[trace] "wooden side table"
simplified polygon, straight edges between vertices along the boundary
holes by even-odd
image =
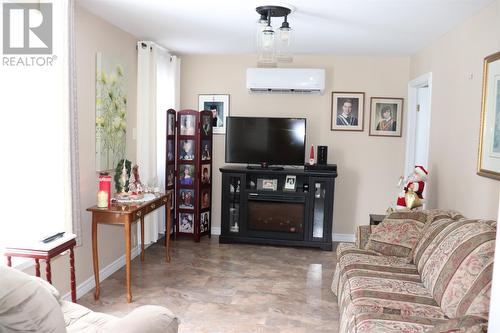
[[[383,221],[383,219],[386,217],[385,213],[384,215],[380,214],[369,214],[370,220],[370,225],[377,225]]]
[[[95,286],[94,299],[98,300],[100,296],[100,284],[98,254],[97,237],[97,224],[123,225],[124,229],[126,266],[126,281],[127,299],[128,303],[132,302],[131,281],[131,231],[133,223],[140,221],[141,235],[141,262],[144,262],[144,219],[145,215],[157,209],[164,208],[166,217],[165,222],[165,244],[166,248],[165,252],[166,262],[170,262],[170,239],[171,219],[170,208],[172,199],[170,194],[160,194],[150,201],[139,203],[112,203],[109,208],[99,208],[95,206],[89,208],[86,210],[92,213],[92,250]]]
[[[45,260],[46,264],[46,268],[45,272],[47,281],[52,284],[51,275],[51,260],[62,253],[68,250],[70,251],[70,276],[71,296],[72,302],[76,302],[76,287],[74,261],[74,247],[76,244],[76,235],[72,234],[65,234],[64,236],[49,243],[35,242],[31,244],[26,244],[18,246],[6,247],[4,255],[7,257],[7,265],[11,268],[11,257],[18,257],[31,258],[35,260],[35,273],[37,277],[40,277],[40,259]]]

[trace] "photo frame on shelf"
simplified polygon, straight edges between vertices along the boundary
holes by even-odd
[[[212,130],[214,134],[226,134],[226,117],[230,115],[230,111],[229,94],[201,94],[198,96],[199,106],[199,110],[206,110],[212,112]]]
[[[257,190],[261,190],[276,191],[277,189],[277,179],[268,179],[258,178],[257,181]]]
[[[364,118],[365,92],[332,92],[331,125],[331,131],[363,131]]]
[[[403,108],[404,98],[376,97],[371,97],[370,102],[370,123],[369,136],[402,137]]]
[[[286,191],[291,191],[295,192],[296,190],[296,175],[287,175],[285,179],[285,182],[283,190]]]
[[[483,68],[483,82],[482,101],[480,126],[480,133],[478,154],[477,175],[496,179],[500,179],[500,52],[488,56],[484,59]]]

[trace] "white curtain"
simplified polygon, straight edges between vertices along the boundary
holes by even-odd
[[[137,45],[138,50],[137,119],[137,162],[143,183],[144,182],[164,188],[166,131],[165,126],[165,113],[167,109],[178,107],[179,99],[179,65],[177,60],[173,66],[172,58],[178,59],[170,55],[168,51],[152,42],[146,41],[139,41]],[[164,232],[165,219],[164,210],[160,209],[146,216],[145,220],[144,241],[146,245],[158,240],[158,234]]]
[[[157,171],[159,182],[164,189],[165,183],[166,139],[166,111],[171,108],[178,111],[180,107],[180,58],[167,52],[161,53],[162,61],[158,63],[158,91],[162,92],[157,99],[157,145],[158,149],[157,154]],[[163,233],[164,228],[164,211],[162,210],[159,222],[159,227],[160,233]]]

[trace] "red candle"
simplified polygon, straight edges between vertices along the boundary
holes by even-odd
[[[111,176],[106,173],[101,173],[99,176],[99,191],[103,191],[107,192],[108,196],[108,207],[110,207],[111,193]]]

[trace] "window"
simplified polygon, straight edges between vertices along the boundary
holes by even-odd
[[[0,131],[1,152],[0,173],[1,177],[0,186],[0,253],[6,244],[18,244],[34,240],[39,240],[58,231],[72,231],[72,215],[73,211],[71,181],[70,93],[69,48],[71,1],[33,3],[34,8],[27,8],[17,4],[19,8],[10,9],[9,31],[11,42],[17,40],[17,46],[22,48],[15,54],[2,54],[2,64],[0,68],[0,104],[2,129]],[[26,49],[33,47],[44,48],[50,45],[50,35],[33,32],[30,27],[42,25],[52,24],[52,52],[36,54],[25,53]],[[28,45],[23,45],[23,40],[18,38],[23,33],[28,33]],[[28,11],[28,22],[23,21],[22,11]],[[52,10],[52,23],[45,14],[48,9]],[[7,24],[4,20],[4,31]]]

